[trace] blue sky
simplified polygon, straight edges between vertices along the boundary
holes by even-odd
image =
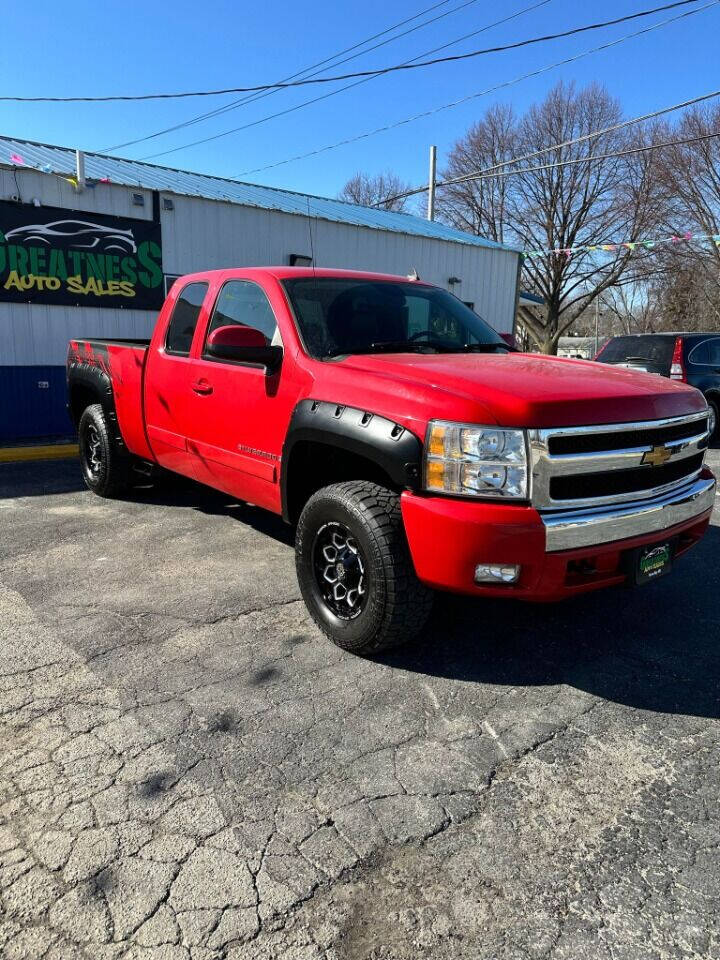
[[[260,4],[225,0],[105,3],[75,0],[70,9],[44,2],[23,7],[3,46],[3,91],[25,95],[94,95],[249,85],[282,79],[431,6],[434,0],[366,0],[363,4],[325,0],[265,0]],[[332,196],[354,172],[393,170],[414,184],[426,181],[428,144],[438,144],[440,169],[454,141],[495,101],[510,102],[521,112],[561,78],[578,82],[603,81],[631,117],[717,88],[717,38],[720,33],[720,3],[696,15],[494,94],[339,149],[241,178],[251,181]],[[682,12],[677,10],[639,21],[511,52],[375,79],[313,105],[206,144],[157,157],[150,162],[231,177],[346,138],[471,94]],[[224,98],[103,105],[0,104],[0,134],[97,151],[183,121],[238,98]],[[484,0],[450,0],[407,26],[447,12],[448,16],[337,68],[340,72],[372,68],[407,60],[528,7],[538,0],[509,0],[506,4]],[[518,18],[449,48],[446,53],[463,52],[623,15],[661,4],[662,0],[624,0],[601,4],[551,0]],[[137,159],[245,124],[331,91],[335,85],[280,92],[197,125],[117,152]]]

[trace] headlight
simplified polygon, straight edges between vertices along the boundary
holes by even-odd
[[[525,431],[468,425],[435,420],[429,423],[424,458],[424,485],[426,490],[475,497],[524,499],[528,498],[528,475]]]

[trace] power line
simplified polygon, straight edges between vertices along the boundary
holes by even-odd
[[[301,103],[234,128],[173,148],[142,157],[143,160],[153,159],[216,140],[257,126],[269,121],[330,98],[355,87],[368,82],[375,77],[366,77],[318,97],[312,98]],[[464,36],[423,53],[405,62],[411,63],[418,59],[459,43],[471,36],[484,32],[493,27],[512,20],[525,13],[547,3],[552,0],[540,0],[540,1],[512,15]],[[257,99],[268,96],[277,91],[261,94]]]
[[[366,78],[331,92],[241,126],[215,135],[142,157],[143,160],[152,159],[205,143],[260,124],[328,98],[367,81],[373,78]],[[454,13],[478,1],[476,0],[468,0],[436,17],[424,21],[411,28],[342,60],[331,66],[336,66],[351,59],[355,59]],[[168,129],[174,131],[204,119],[214,117],[246,104],[258,101],[279,92],[279,89],[273,89],[255,95],[243,98],[216,110],[184,123]],[[136,144],[170,131],[166,130],[159,133],[123,144],[113,149]],[[293,76],[299,76],[314,68],[310,67]],[[325,70],[321,70],[310,75],[314,77]],[[397,24],[392,30],[403,24]]]
[[[720,89],[707,94],[621,122],[609,126],[596,131],[549,146],[499,163],[472,174],[450,179],[438,185],[447,186],[455,184],[480,174],[489,175],[503,167],[535,158],[549,152],[585,142],[647,120],[653,119],[671,112],[720,96]],[[413,192],[423,192],[426,187]]]
[[[486,89],[371,130],[316,149],[259,167],[243,171],[234,176],[241,177],[266,171],[286,164],[313,157],[328,151],[340,148],[434,115],[445,110],[454,108],[509,87],[528,79],[534,78],[562,66],[567,66],[595,53],[601,52],[670,24],[702,12],[718,4],[720,0],[711,0],[703,6],[663,20],[629,34],[519,76]]]
[[[522,162],[555,150],[581,143],[650,119],[720,96],[720,90],[698,97],[591,132],[502,162],[478,171],[436,183],[436,187],[450,186],[472,180],[489,178],[523,172],[531,172],[531,170],[502,172],[500,168],[516,163]],[[428,190],[427,184],[395,196],[383,199],[383,203],[419,194]],[[588,157],[577,160],[562,161],[533,169],[548,169],[553,166],[563,166],[575,162],[585,162],[592,159],[605,159],[601,157],[595,158]],[[608,158],[612,156],[622,154],[607,154]]]
[[[185,144],[149,155],[143,156],[140,160],[150,160],[222,138],[257,126],[270,120],[289,114],[305,107],[328,99],[350,89],[375,79],[375,77],[366,77],[331,92],[302,102],[298,104],[231,129]],[[524,14],[547,4],[552,0],[538,0],[540,1],[522,9],[516,13],[487,25],[479,29],[419,55],[406,62],[412,63],[413,61],[459,43],[469,38],[511,21]],[[260,96],[267,96],[278,91],[272,91]]]
[[[396,23],[385,29],[283,79],[286,82],[302,77],[317,68],[322,68],[319,73],[367,53],[432,23],[477,1],[469,0],[459,6],[443,13],[375,45],[339,61],[337,59],[377,39],[386,35],[439,8],[448,4],[451,0],[442,0],[410,17]],[[246,96],[220,107],[146,136],[103,149],[101,152],[110,152],[150,140],[228,112],[246,104],[258,101],[279,91],[275,88],[252,96]]]
[[[456,185],[467,182],[538,172],[573,165],[622,157],[671,146],[683,145],[706,141],[720,136],[720,131],[694,137],[661,142],[609,153],[577,158],[513,170],[498,170],[494,172],[478,172],[449,180],[436,182],[436,188]],[[376,207],[394,200],[428,191],[428,185],[412,191],[386,198],[382,201],[371,205]]]
[[[512,43],[415,63],[403,63],[377,69],[324,77],[243,87],[237,87],[212,90],[132,95],[114,95],[98,97],[83,96],[67,97],[38,97],[0,96],[1,102],[52,102],[56,103],[89,102],[97,103],[125,101],[137,102],[150,100],[216,96],[234,93],[246,93],[328,83],[362,77],[379,76],[394,72],[418,69],[445,63],[462,61],[489,54],[514,50],[603,28],[645,17],[656,13],[699,2],[699,0],[674,0],[674,2],[618,18],[586,25],[557,33],[530,38]]]

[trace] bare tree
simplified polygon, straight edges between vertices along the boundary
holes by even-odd
[[[657,127],[653,135],[659,140],[685,140],[695,138],[695,142],[682,144],[660,150],[656,161],[659,181],[662,185],[666,228],[670,233],[682,238],[687,233],[715,236],[720,235],[720,136],[711,136],[720,133],[720,105],[693,108],[674,126]],[[681,242],[659,252],[659,261],[663,265],[664,279],[659,292],[665,313],[674,320],[675,329],[720,329],[720,248],[714,242],[687,243]]]
[[[590,156],[619,152],[628,147],[632,136],[625,130],[613,130],[512,165],[505,170],[540,168],[528,172],[469,181],[444,188],[439,205],[445,218],[454,225],[527,250],[564,250],[577,245],[595,246],[638,238],[647,228],[657,210],[651,199],[651,163],[644,153],[601,161],[586,161]],[[560,83],[518,120],[508,107],[493,107],[454,147],[444,179],[463,176],[499,163],[608,128],[622,121],[620,104],[596,83],[577,91],[574,86]],[[529,256],[523,260],[523,282],[545,300],[546,310],[536,319],[528,318],[526,330],[541,351],[554,354],[561,337],[597,297],[617,284],[627,270],[631,257],[642,258],[646,253],[618,245],[610,252]],[[564,166],[555,165],[569,160],[582,161]]]
[[[682,230],[707,234],[720,234],[720,137],[711,135],[720,133],[720,106],[705,106],[692,109],[686,113],[675,127],[656,128],[655,136],[670,139],[706,138],[692,143],[680,144],[658,151],[657,168],[665,190],[668,224]],[[717,268],[720,268],[720,249],[707,248],[712,254]]]
[[[679,255],[672,259],[668,257],[661,278],[656,287],[656,309],[660,319],[660,329],[696,331],[720,330],[720,284],[710,251],[697,251]]]
[[[515,189],[510,177],[491,177],[467,182],[440,191],[438,205],[440,213],[457,228],[480,235],[499,243],[516,242],[517,238],[508,209]],[[457,142],[452,150],[448,167],[443,174],[443,179],[455,178],[505,162],[522,152],[517,120],[511,106],[495,105],[489,109],[483,118],[472,126],[466,135]]]
[[[605,311],[612,321],[613,332],[629,335],[651,333],[662,329],[662,319],[657,288],[651,279],[643,277],[633,278],[632,282],[622,283],[607,290],[603,298]]]
[[[348,180],[338,195],[339,199],[364,206],[376,206],[381,209],[402,212],[408,210],[408,197],[399,198],[396,196],[413,188],[392,172],[383,173],[373,176],[359,172]]]

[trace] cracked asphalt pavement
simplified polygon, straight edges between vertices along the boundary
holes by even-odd
[[[397,960],[475,958],[486,960],[720,958],[720,509],[705,541],[679,563],[670,578],[634,591],[618,589],[547,607],[441,597],[421,641],[380,659],[363,661],[339,650],[318,634],[299,599],[290,535],[279,519],[181,481],[138,492],[131,500],[103,502],[84,490],[73,461],[0,466],[0,955],[8,960]],[[708,457],[720,469],[719,450]]]

